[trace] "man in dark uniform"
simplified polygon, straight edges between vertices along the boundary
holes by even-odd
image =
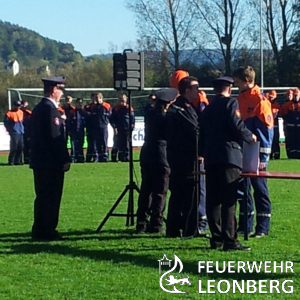
[[[130,122],[132,127],[131,130],[133,130],[135,123],[135,119],[133,107],[131,107],[131,111],[129,114],[129,106],[127,102],[127,96],[123,93],[119,98],[120,103],[113,108],[112,113],[110,119],[111,124],[114,130],[114,143],[113,148],[111,153],[111,157],[112,161],[116,162],[117,158],[117,153],[118,155],[119,161],[124,162],[129,161],[129,134],[130,126],[129,128]]]
[[[72,150],[71,155],[72,162],[81,163],[85,162],[84,161],[84,156],[83,151],[84,139],[86,124],[86,117],[87,113],[86,112],[83,108],[83,99],[81,98],[77,98],[76,103],[76,108],[70,112],[69,119],[69,126],[71,141]]]
[[[92,126],[93,136],[95,143],[95,158],[94,162],[108,162],[108,149],[107,145],[108,137],[108,126],[109,120],[111,113],[111,107],[109,103],[103,101],[103,93],[97,93],[93,95],[96,103],[92,110]]]
[[[282,106],[280,112],[280,114],[283,120],[283,127],[285,142],[286,153],[288,158],[290,158],[290,148],[291,140],[294,140],[288,136],[287,121],[286,119],[287,115],[290,106],[289,102],[293,100],[293,89],[292,91],[291,89],[287,91],[285,95],[285,102]]]
[[[30,154],[30,120],[32,112],[28,107],[28,101],[26,101],[22,100],[21,102],[22,104],[21,109],[23,112],[23,118],[24,132],[23,139],[24,145],[23,149],[24,159],[24,164],[29,164],[30,158],[29,160]]]
[[[266,98],[270,101],[274,120],[274,132],[272,144],[272,148],[270,156],[271,159],[280,159],[280,142],[279,138],[280,138],[279,128],[279,124],[280,104],[276,101],[277,95],[277,91],[273,90],[266,94]]]
[[[293,92],[293,99],[284,104],[282,108],[282,116],[284,120],[285,127],[287,154],[288,158],[293,159],[300,159],[300,92],[297,87]]]
[[[58,108],[58,103],[64,92],[65,81],[65,77],[53,77],[42,79],[44,86],[44,96],[38,105],[34,108],[31,119],[32,128],[31,135],[31,149],[30,166],[33,170],[36,197],[34,205],[34,223],[32,227],[32,238],[36,240],[58,240],[62,238],[56,230],[58,224],[60,203],[63,189],[64,177],[64,173],[70,169],[70,159],[63,134],[61,129],[62,121]]]
[[[175,104],[179,108],[174,114],[173,110],[168,110],[167,115],[168,124],[167,143],[167,156],[171,171],[170,176],[170,189],[171,193],[169,201],[167,221],[167,230],[166,235],[169,237],[180,237],[182,233],[186,237],[191,237],[195,235],[197,230],[197,203],[195,189],[195,180],[193,172],[195,169],[195,164],[198,158],[197,147],[198,116],[195,110],[191,105],[192,101],[198,96],[198,88],[199,86],[197,78],[190,76],[180,80],[178,87],[180,95],[176,100]]]
[[[95,158],[95,137],[93,136],[94,132],[93,127],[92,113],[96,104],[95,103],[95,99],[94,94],[95,93],[91,94],[91,100],[84,108],[86,112],[86,137],[87,143],[86,158],[86,162],[92,162]]]
[[[216,96],[208,107],[204,111],[202,115],[200,127],[200,154],[204,157],[204,161],[206,173],[206,209],[209,227],[212,235],[210,242],[212,250],[219,248],[224,244],[223,250],[250,250],[250,248],[243,246],[238,242],[237,237],[235,213],[236,198],[238,185],[238,181],[242,165],[242,155],[240,143],[242,141],[249,143],[256,140],[256,136],[251,133],[246,127],[241,117],[237,100],[231,97],[231,87],[234,82],[232,78],[228,77],[222,77],[213,81],[214,89]]]
[[[137,233],[148,232],[153,233],[164,232],[162,227],[163,219],[163,214],[165,206],[166,195],[168,188],[170,169],[167,159],[166,124],[166,115],[167,107],[171,101],[175,99],[177,95],[177,89],[169,88],[165,88],[156,92],[156,101],[152,110],[148,111],[148,116],[145,125],[145,141],[141,151],[140,160],[142,179],[141,189],[139,195],[137,215]],[[151,216],[149,224],[148,218],[149,214]]]
[[[146,123],[146,119],[149,112],[150,111],[152,110],[155,104],[156,98],[155,94],[153,93],[151,93],[148,97],[148,103],[145,105],[144,110],[144,120]]]
[[[62,106],[63,109],[66,117],[65,124],[65,138],[66,144],[68,144],[69,136],[71,139],[70,132],[70,117],[71,113],[75,110],[75,107],[72,105],[71,105],[73,98],[69,95],[67,96],[66,96],[65,100]],[[71,146],[71,156],[73,156],[73,150]]]

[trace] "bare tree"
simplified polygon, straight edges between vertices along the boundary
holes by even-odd
[[[277,70],[278,84],[284,84],[286,80],[287,65],[285,61],[289,59],[289,44],[292,37],[299,24],[298,24],[296,12],[293,8],[293,6],[300,2],[297,0],[253,0],[252,3],[259,15],[260,13],[260,4],[262,4],[262,12],[263,20],[262,18],[263,29],[268,37],[265,41],[265,48],[269,47],[272,49]]]
[[[181,63],[185,58],[181,57],[181,50],[189,48],[191,45],[191,40],[195,31],[197,24],[194,11],[192,10],[188,0],[127,0],[127,7],[134,12],[137,18],[136,23],[138,30],[140,41],[145,41],[149,46],[149,40],[151,40],[150,44],[154,46],[156,51],[161,51],[165,48],[169,53],[170,51],[172,57],[168,58],[171,65],[178,69]]]
[[[257,32],[253,30],[253,19],[245,13],[247,6],[247,0],[188,0],[190,1],[202,22],[202,26],[205,27],[205,34],[199,37],[196,42],[198,48],[202,50],[203,54],[210,58],[212,62],[216,60],[211,57],[211,53],[216,52],[218,57],[223,57],[223,72],[229,75],[231,74],[232,62],[234,58],[238,56],[242,48],[247,48],[249,52],[257,40]]]

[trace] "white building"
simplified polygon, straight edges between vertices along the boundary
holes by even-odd
[[[7,70],[14,76],[16,76],[19,72],[19,63],[15,60],[10,62],[9,62],[7,66]]]

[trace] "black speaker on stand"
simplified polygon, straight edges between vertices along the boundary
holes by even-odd
[[[128,91],[128,103],[129,125],[129,182],[123,191],[109,211],[95,232],[99,232],[109,218],[111,216],[122,217],[126,217],[126,226],[133,226],[135,214],[134,211],[134,191],[140,192],[140,191],[133,179],[133,160],[132,137],[132,120],[131,116],[132,110],[132,106],[131,91],[138,91],[144,89],[144,52],[134,52],[130,49],[125,49],[122,54],[116,52],[113,56],[114,84],[114,89],[118,91]],[[114,213],[114,211],[126,194],[128,191],[129,193],[127,210],[127,214]]]

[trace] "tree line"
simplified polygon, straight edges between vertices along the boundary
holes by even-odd
[[[231,75],[232,70],[241,65],[252,65],[257,72],[257,81],[260,85],[260,37],[263,36],[264,76],[264,86],[300,86],[300,0],[127,0],[127,7],[135,13],[138,37],[135,45],[128,45],[132,50],[145,52],[145,87],[168,86],[170,75],[175,69],[182,68],[188,70],[190,74],[196,76],[203,87],[209,87],[213,78],[222,75]],[[66,44],[45,38],[35,32],[7,22],[0,22],[0,121],[7,108],[7,88],[20,87],[26,88],[35,87],[42,87],[41,78],[48,76],[41,67],[49,65],[52,76],[59,75],[66,75],[68,87],[104,88],[113,87],[112,55],[95,55],[87,58],[82,56],[71,44]],[[20,64],[20,72],[16,77],[4,71],[7,61],[17,59]],[[122,52],[115,48],[110,52]]]

